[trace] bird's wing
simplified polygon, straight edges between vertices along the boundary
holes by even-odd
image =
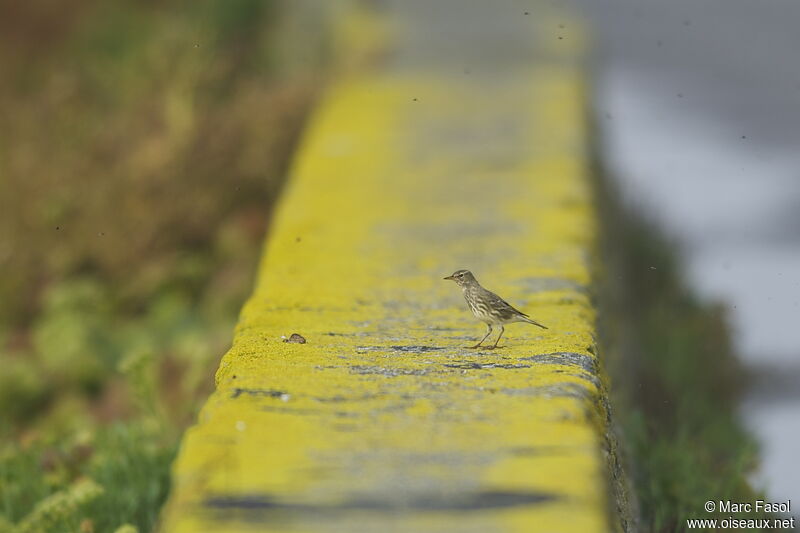
[[[515,308],[510,304],[496,294],[490,291],[487,291],[488,295],[487,296],[493,306],[501,312],[505,312],[511,314],[517,314],[525,317],[529,316]]]

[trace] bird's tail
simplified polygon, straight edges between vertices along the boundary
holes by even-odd
[[[547,327],[540,323],[527,317],[523,317],[522,319],[523,321],[537,326],[544,329],[548,329]]]

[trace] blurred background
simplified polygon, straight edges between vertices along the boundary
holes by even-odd
[[[180,435],[211,388],[216,363],[229,344],[237,313],[249,292],[272,201],[277,197],[294,142],[332,59],[331,12],[349,2],[241,0],[0,1],[0,434],[0,533],[18,526],[28,531],[151,532],[168,489],[169,469]],[[792,0],[568,0],[594,34],[592,65],[599,156],[624,203],[662,227],[677,250],[690,290],[714,308],[713,316],[686,322],[672,310],[654,324],[653,342],[701,360],[712,376],[728,364],[725,319],[733,326],[733,348],[744,362],[746,400],[740,414],[760,441],[760,458],[753,482],[775,500],[798,496],[800,429],[800,58],[800,4]],[[641,253],[643,275],[623,279],[633,287],[673,268],[664,255]],[[696,353],[664,332],[707,329],[719,338]],[[710,416],[736,406],[728,379],[707,412],[697,416],[698,425],[711,425]],[[691,408],[706,382],[699,380],[684,392],[686,366],[670,392]],[[727,426],[716,434],[681,436],[687,449],[737,433]],[[517,17],[542,3],[512,0],[496,16]],[[662,461],[659,472],[675,470],[674,463],[653,454],[636,460]],[[683,485],[688,504],[703,503]],[[652,500],[663,501],[662,488],[654,487]],[[371,3],[390,12],[392,1]],[[479,24],[483,21],[460,19],[452,24]],[[674,449],[674,434],[663,445]],[[546,0],[555,9],[565,3]],[[656,449],[649,440],[640,449]]]
[[[279,189],[293,142],[319,83],[328,45],[325,13],[263,0],[103,0],[0,2],[0,330],[0,531],[55,531],[108,532],[126,524],[150,532],[168,487],[169,468],[180,434],[212,387],[217,360],[227,348],[239,309],[249,293],[271,203]]]
[[[706,0],[570,0],[594,33],[594,112],[597,117],[601,155],[625,202],[655,221],[677,242],[689,286],[704,299],[722,303],[733,330],[734,350],[744,362],[748,387],[741,415],[759,440],[761,461],[754,480],[771,498],[784,500],[800,496],[800,464],[795,453],[800,447],[800,60],[799,3],[791,0]]]

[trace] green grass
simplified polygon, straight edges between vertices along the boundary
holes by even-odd
[[[88,475],[101,486],[112,488],[87,506],[86,514],[92,518],[96,531],[112,531],[123,522],[137,524],[144,531],[149,530],[156,522],[161,505],[166,497],[169,485],[169,468],[177,448],[176,432],[163,431],[157,424],[150,425],[146,424],[116,424],[104,429],[98,436],[97,448],[107,452],[97,454],[89,464]]]
[[[707,500],[753,501],[756,495],[745,479],[757,462],[757,451],[752,437],[744,430],[736,413],[746,377],[734,353],[723,306],[700,301],[685,284],[681,270],[679,248],[659,231],[655,224],[626,206],[608,178],[602,178],[598,186],[603,221],[601,262],[600,327],[607,371],[610,375],[612,404],[639,507],[639,524],[641,531],[656,532],[684,531],[686,518],[714,518],[701,508]]]
[[[169,486],[169,466],[176,450],[175,432],[162,432],[156,424],[138,423],[117,423],[68,437],[67,442],[43,444],[39,443],[0,458],[0,509],[7,521],[16,523],[21,530],[40,531],[79,531],[81,526],[98,532],[113,531],[123,524],[135,524],[142,531],[149,531],[154,526]],[[86,492],[79,489],[89,482],[99,490]],[[44,502],[49,509],[47,513],[41,513]],[[57,499],[58,506],[53,506],[54,495]]]
[[[256,0],[167,0],[162,2],[77,0],[66,5],[52,0],[33,0],[12,5],[0,20],[0,88],[0,177],[0,391],[0,531],[110,532],[127,523],[143,532],[152,531],[169,487],[169,467],[182,432],[210,390],[218,357],[227,350],[238,311],[250,288],[271,202],[276,197],[293,143],[313,94],[316,62],[289,68],[273,50],[284,48],[279,3]]]

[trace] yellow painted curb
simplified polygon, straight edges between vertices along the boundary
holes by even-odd
[[[217,374],[217,389],[203,409],[198,424],[187,432],[174,471],[174,485],[161,530],[170,533],[277,531],[520,532],[540,531],[609,532],[606,466],[603,450],[606,416],[594,352],[594,312],[588,291],[596,227],[586,160],[585,88],[579,67],[562,61],[503,72],[503,82],[457,83],[434,72],[391,69],[343,81],[331,89],[318,109],[305,136],[269,236],[254,293],[244,307],[231,350],[224,356]],[[498,351],[466,350],[486,329],[472,318],[456,285],[441,279],[459,268],[470,268],[482,283],[551,328],[545,331],[526,324],[510,325]],[[304,345],[281,341],[294,332],[306,338]]]

